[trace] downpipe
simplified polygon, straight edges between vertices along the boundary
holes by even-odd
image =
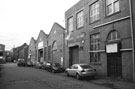
[[[133,19],[133,15],[132,4],[132,0],[129,0],[129,4],[130,14],[130,19],[131,31],[132,45],[132,51],[133,65],[133,81],[135,81],[135,48],[134,45],[135,47],[134,43],[135,45],[134,40],[134,32]]]

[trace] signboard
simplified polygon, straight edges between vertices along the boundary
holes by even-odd
[[[3,56],[0,56],[0,59],[3,59]]]
[[[112,44],[110,44],[106,45],[106,52],[109,53],[117,53],[118,51],[118,44],[116,43]]]
[[[41,42],[39,42],[38,45],[38,49],[43,48],[43,41]]]

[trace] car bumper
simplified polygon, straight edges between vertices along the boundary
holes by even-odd
[[[79,75],[82,77],[92,76],[95,76],[96,75],[95,71],[94,73],[84,73],[86,72],[82,73]]]
[[[64,72],[64,69],[52,69],[56,72]]]

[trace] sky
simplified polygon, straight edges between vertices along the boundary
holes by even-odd
[[[38,39],[37,38],[41,29],[42,30],[46,33],[49,34],[50,31],[54,23],[55,22],[59,23],[61,26],[65,27],[65,19],[64,14],[65,16],[65,11],[67,10],[79,1],[80,0],[0,0],[0,44],[4,44],[6,46],[5,49],[6,50],[10,50],[14,47],[16,47],[22,45],[23,43],[27,43],[29,45],[32,36],[33,37],[36,39]]]

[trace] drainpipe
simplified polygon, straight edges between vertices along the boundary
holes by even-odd
[[[63,30],[63,65],[65,68],[65,30]]]
[[[134,40],[134,32],[133,19],[133,15],[132,4],[132,0],[129,0],[129,4],[130,12],[130,19],[131,31],[132,45],[132,56],[133,60],[132,58],[133,62],[133,81],[135,81],[135,50],[133,49],[135,49],[134,45],[135,47],[134,43],[135,45]]]

